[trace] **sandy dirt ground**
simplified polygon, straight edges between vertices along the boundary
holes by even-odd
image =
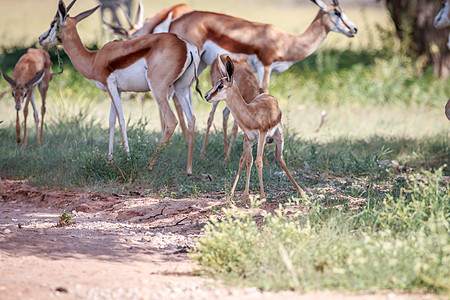
[[[202,227],[222,203],[215,197],[206,196],[201,199],[155,199],[136,192],[132,195],[108,195],[78,191],[68,191],[42,190],[20,181],[4,181],[7,197],[0,199],[0,300],[17,299],[231,299],[402,299],[436,298],[431,295],[408,295],[391,292],[371,294],[347,294],[332,292],[295,293],[290,291],[277,293],[262,292],[254,288],[244,288],[228,287],[219,281],[196,276],[197,265],[188,258],[187,250],[195,246],[195,239],[199,237]],[[58,227],[60,214],[65,211],[72,215],[73,225]]]

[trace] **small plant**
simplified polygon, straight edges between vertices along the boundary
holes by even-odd
[[[225,216],[220,220],[213,220],[204,227],[204,234],[199,240],[196,249],[192,251],[191,258],[199,262],[206,274],[224,279],[232,284],[252,285],[264,290],[300,290],[304,291],[329,289],[346,290],[380,290],[425,291],[450,293],[450,273],[448,267],[450,260],[450,246],[449,224],[450,216],[449,186],[443,182],[442,168],[433,173],[427,171],[411,175],[408,184],[398,192],[396,187],[380,201],[373,205],[367,205],[359,210],[340,210],[335,207],[325,207],[318,199],[301,199],[302,205],[309,213],[287,213],[288,206],[282,206],[273,213],[259,212],[257,202],[253,203],[251,210],[242,210],[233,206],[223,210]]]
[[[60,213],[58,222],[56,226],[59,227],[64,227],[72,225],[73,223],[71,219],[72,219],[72,215],[71,215],[65,211],[61,213]]]

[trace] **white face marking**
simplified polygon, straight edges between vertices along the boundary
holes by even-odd
[[[349,19],[340,9],[341,8],[336,7],[335,9],[330,11],[329,14],[333,20],[334,24],[335,25],[331,28],[331,32],[332,31],[343,34],[349,37],[353,37],[356,32],[357,32],[357,28],[355,24],[351,21]]]
[[[51,24],[50,28],[43,33],[39,38],[39,44],[42,46],[46,46],[46,47],[58,45],[59,43],[56,36],[58,35],[56,33],[57,23],[55,19]]]
[[[448,1],[447,0],[444,4],[444,5],[437,15],[436,16],[434,20],[434,25],[437,29],[441,29],[446,27],[450,25],[449,12],[450,14],[450,5]]]

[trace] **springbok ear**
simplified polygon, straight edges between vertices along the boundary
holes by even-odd
[[[26,85],[28,88],[33,86],[42,80],[43,77],[45,72],[45,68],[42,70],[27,82]]]
[[[222,77],[227,77],[227,71],[224,64],[223,63],[221,59],[220,54],[217,55],[217,56],[219,72],[220,73]]]
[[[310,0],[314,3],[320,7],[322,11],[327,12],[328,12],[328,10],[326,4],[320,0]]]
[[[232,78],[234,71],[234,65],[230,57],[228,55],[226,58],[226,65],[227,77],[228,81],[232,82],[233,76]]]
[[[16,82],[10,77],[0,69],[0,71],[4,79],[9,83],[12,88],[14,88],[16,86]]]
[[[65,4],[62,0],[60,0],[58,4],[58,12],[61,18],[65,18],[67,14],[67,10]]]
[[[97,10],[101,5],[98,5],[98,6],[90,10],[83,12],[79,14],[75,17],[76,23],[80,22],[80,21],[89,16]]]

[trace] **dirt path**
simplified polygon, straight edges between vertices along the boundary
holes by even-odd
[[[167,199],[162,200],[141,196],[137,191],[135,196],[109,195],[82,192],[42,191],[23,182],[5,181],[8,198],[0,200],[0,299],[196,299],[381,299],[412,299],[411,295],[400,295],[393,293],[362,295],[349,295],[331,292],[320,292],[301,294],[292,292],[264,293],[252,288],[243,289],[227,288],[219,282],[195,276],[196,264],[188,259],[186,249],[192,247],[212,208],[222,204],[217,200],[205,198],[200,200],[184,199],[179,200]],[[57,227],[59,214],[67,210],[72,216],[73,226]]]

